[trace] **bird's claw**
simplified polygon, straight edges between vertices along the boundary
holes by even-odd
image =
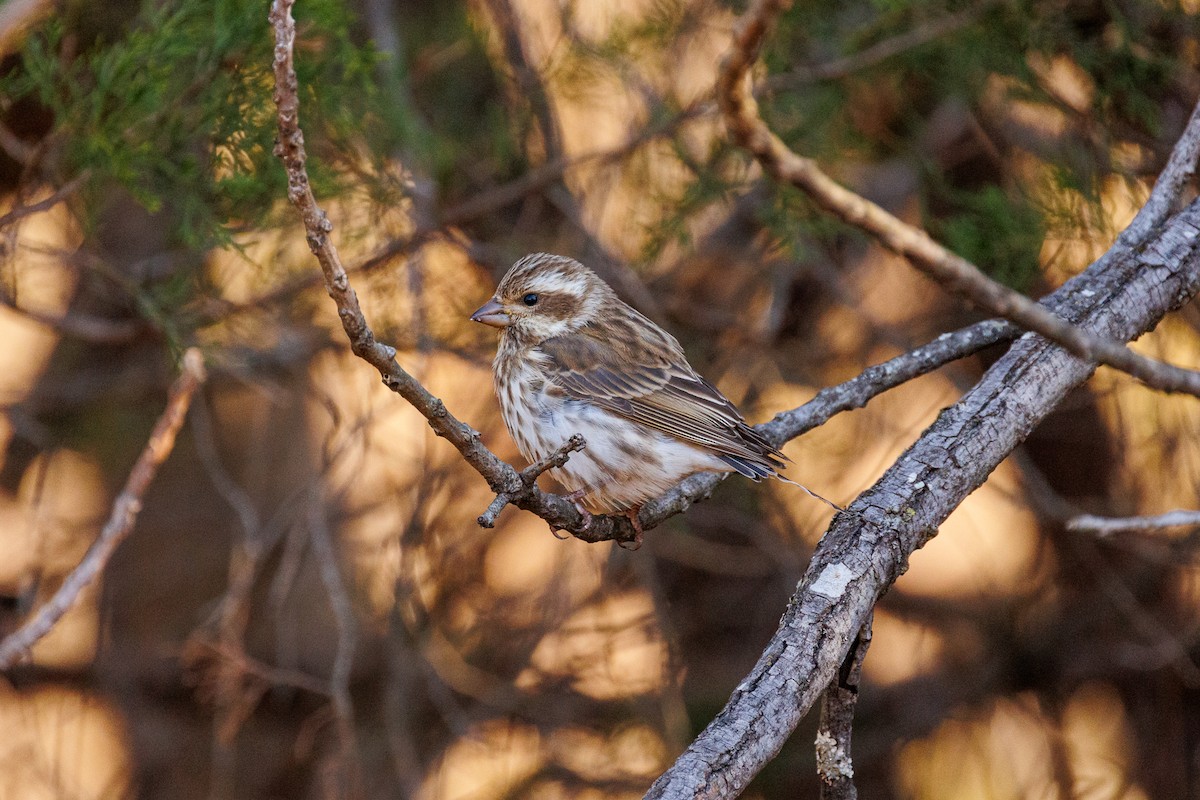
[[[643,541],[643,536],[644,530],[639,517],[640,511],[642,506],[638,505],[628,509],[625,513],[631,524],[635,532],[635,538],[631,541],[626,541],[618,540],[618,545],[623,548],[631,551],[640,549]]]

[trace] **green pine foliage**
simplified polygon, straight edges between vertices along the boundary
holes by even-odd
[[[99,36],[71,58],[74,43],[85,38],[66,20],[56,20],[27,39],[19,67],[0,80],[0,94],[13,100],[34,99],[54,117],[53,141],[60,149],[55,163],[63,179],[87,173],[85,196],[101,196],[115,185],[125,189],[152,213],[167,209],[177,243],[197,250],[229,243],[237,230],[272,224],[285,190],[284,172],[272,153],[275,132],[271,37],[264,5],[233,0],[190,0],[172,4],[148,3],[123,32],[110,40]],[[354,143],[369,135],[383,136],[385,130],[372,110],[377,96],[372,75],[376,59],[371,50],[352,42],[351,20],[342,4],[331,0],[310,0],[298,11],[304,57],[298,60],[304,122],[310,145],[322,153],[309,168],[315,185],[324,197],[346,190],[339,154],[357,152]]]

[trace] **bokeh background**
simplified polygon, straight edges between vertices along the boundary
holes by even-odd
[[[7,0],[0,16],[0,624],[7,633],[54,591],[96,535],[156,416],[183,347],[201,346],[212,374],[129,539],[95,588],[0,686],[0,798],[636,798],[720,708],[768,639],[832,512],[791,486],[728,480],[711,499],[649,533],[639,552],[554,538],[540,519],[510,507],[492,532],[474,523],[491,498],[485,483],[348,349],[270,152],[274,131],[267,4],[231,0]],[[976,316],[895,258],[770,181],[728,142],[712,99],[713,78],[742,5],[706,0],[299,1],[297,58],[311,174],[371,323],[407,367],[507,460],[521,462],[499,419],[489,380],[495,333],[466,321],[515,258],[541,249],[579,257],[681,340],[693,363],[757,422]],[[1200,619],[1196,529],[1097,536],[1063,528],[1080,511],[1122,515],[1198,507],[1200,407],[1101,369],[959,508],[880,603],[857,714],[853,752],[860,795],[875,798],[1191,798],[1200,794]],[[1200,8],[1194,0],[804,1],[786,15],[756,76],[765,117],[793,148],[1012,286],[1037,297],[1087,267],[1138,209],[1200,92]],[[902,386],[786,446],[793,478],[840,502],[850,502],[999,354],[997,348]],[[816,797],[811,719],[745,794],[758,799]],[[1186,367],[1200,365],[1200,315],[1190,305],[1135,346]]]

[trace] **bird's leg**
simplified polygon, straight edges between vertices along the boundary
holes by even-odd
[[[635,539],[629,543],[617,542],[623,549],[636,550],[642,546],[643,528],[639,516],[642,505],[638,504],[625,511],[624,514],[629,520],[635,531]]]
[[[589,491],[586,489],[579,489],[568,494],[564,497],[572,502],[583,518],[583,524],[580,531],[587,531],[591,526],[593,517],[591,513],[584,507],[580,501]]]

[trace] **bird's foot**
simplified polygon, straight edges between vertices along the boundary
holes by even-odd
[[[565,495],[566,499],[570,500],[583,518],[583,523],[580,529],[580,532],[589,530],[592,524],[593,519],[593,515],[584,507],[580,501],[587,493],[587,489],[580,489]]]
[[[624,512],[635,531],[635,537],[633,541],[629,542],[623,542],[619,541],[618,545],[625,549],[632,550],[636,550],[641,547],[643,539],[643,528],[639,516],[642,507],[640,504],[630,508]]]

